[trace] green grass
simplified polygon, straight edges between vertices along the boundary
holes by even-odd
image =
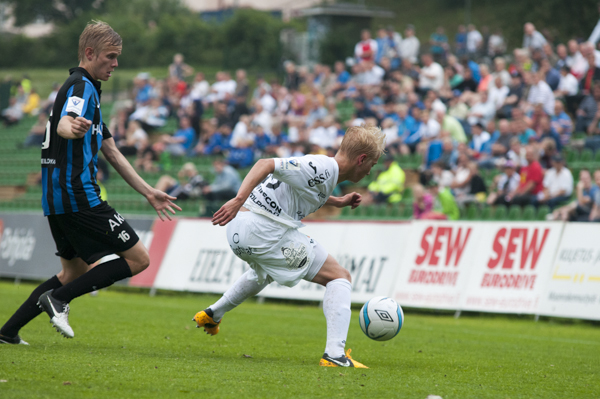
[[[448,315],[407,312],[404,328],[395,339],[384,343],[368,340],[358,326],[358,310],[354,309],[347,345],[358,360],[370,366],[370,370],[356,369],[322,368],[317,365],[325,343],[325,321],[321,309],[311,304],[247,302],[226,316],[219,335],[211,337],[194,328],[191,319],[194,313],[213,302],[214,296],[186,294],[149,296],[145,294],[112,289],[100,293],[97,297],[86,296],[73,301],[70,320],[77,336],[72,340],[63,339],[51,327],[43,314],[22,330],[21,334],[32,346],[1,346],[0,389],[0,398],[182,398],[190,397],[247,398],[325,397],[422,398],[434,393],[445,398],[555,398],[597,397],[600,393],[600,333],[599,326],[584,322],[535,321],[531,319],[496,315],[469,316],[456,319]],[[5,321],[35,286],[28,284],[16,285],[0,281],[0,320]]]

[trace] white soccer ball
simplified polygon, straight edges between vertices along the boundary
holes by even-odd
[[[396,336],[402,327],[404,321],[404,317],[402,309],[393,299],[381,296],[373,298],[363,305],[359,315],[359,320],[360,326],[365,335],[373,340],[382,341],[386,341]]]

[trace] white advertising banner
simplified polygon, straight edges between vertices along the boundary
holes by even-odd
[[[402,251],[411,228],[411,223],[307,222],[306,226],[301,231],[313,238],[322,245],[339,262],[341,266],[349,270],[352,276],[352,303],[363,303],[375,296],[391,296],[396,275],[400,268]],[[292,288],[284,287],[274,283],[268,287],[260,294],[269,297],[315,300],[322,300],[325,288],[319,285],[302,280],[298,285]]]
[[[485,227],[484,223],[474,223],[434,221],[419,221],[412,223],[402,258],[401,266],[393,292],[393,298],[401,305],[406,306],[442,309],[458,309],[462,293],[469,277],[471,265]]]
[[[534,313],[538,311],[547,286],[551,265],[557,249],[564,224],[556,222],[513,222],[509,224],[500,222],[482,223],[481,237],[473,258],[470,276],[460,308],[464,310],[509,313]]]
[[[410,231],[410,223],[356,223],[334,222],[308,222],[301,231],[317,241],[344,267],[351,272],[353,280],[352,301],[361,303],[377,295],[390,295],[400,262],[402,248]],[[229,247],[226,237],[226,228],[214,226],[207,220],[181,219],[177,225],[154,283],[154,288],[200,292],[223,293],[249,266],[235,256]],[[284,287],[274,283],[261,292],[260,296],[304,300],[322,300],[324,288],[316,284],[303,281],[293,288]]]
[[[600,224],[584,223],[570,223],[565,226],[561,241],[554,261],[551,265],[550,278],[540,308],[540,314],[561,317],[569,317],[600,320]]]

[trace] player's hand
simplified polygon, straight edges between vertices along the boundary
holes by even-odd
[[[212,224],[215,225],[225,226],[228,223],[236,216],[243,203],[235,198],[225,203],[212,217]]]
[[[87,132],[91,126],[92,122],[82,117],[76,117],[71,123],[71,131],[76,137],[80,138],[84,137]]]
[[[360,204],[362,200],[362,195],[356,192],[353,192],[348,194],[343,197],[343,206],[351,206],[351,210],[357,208]]]
[[[180,211],[183,210],[178,206],[171,201],[176,199],[176,197],[169,196],[169,195],[159,190],[153,189],[146,197],[151,206],[155,209],[162,222],[165,216],[168,220],[172,220],[168,212],[171,212],[174,216],[175,214],[174,208]]]

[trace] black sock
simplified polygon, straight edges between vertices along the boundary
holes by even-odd
[[[111,285],[118,281],[132,276],[131,270],[127,262],[124,258],[120,258],[98,265],[73,281],[53,291],[52,296],[57,299],[65,302],[69,302],[76,298],[85,294]]]
[[[0,334],[9,337],[14,337],[18,334],[20,329],[33,319],[39,315],[42,311],[37,304],[40,295],[49,290],[61,287],[62,285],[56,275],[36,287],[29,297],[19,308],[0,330]]]

